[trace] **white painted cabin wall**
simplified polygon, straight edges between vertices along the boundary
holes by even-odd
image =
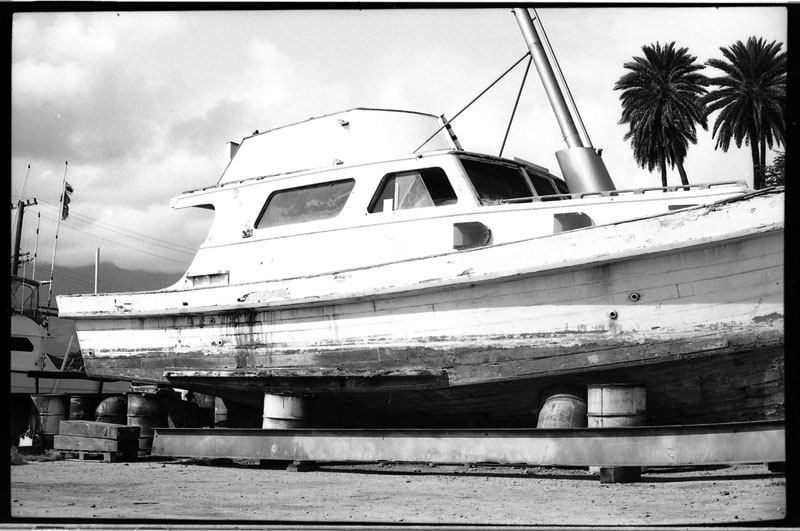
[[[488,206],[478,204],[474,191],[455,154],[447,153],[403,160],[310,172],[303,175],[282,176],[241,183],[235,188],[203,192],[215,205],[217,212],[207,240],[201,247],[186,275],[194,275],[230,270],[228,281],[231,285],[339,271],[396,261],[453,252],[453,224],[478,221],[490,228],[492,235],[489,246],[553,234],[555,213],[581,212],[590,216],[597,226],[667,212],[670,204],[703,204],[741,194],[742,190],[736,187],[589,198],[564,201],[525,203]],[[273,191],[348,178],[354,178],[356,183],[342,212],[336,218],[261,229],[252,228],[266,200]],[[445,170],[458,197],[458,204],[369,214],[367,208],[385,174],[436,166]],[[186,289],[199,284],[182,279],[173,288]],[[242,231],[252,231],[252,236],[243,239]]]

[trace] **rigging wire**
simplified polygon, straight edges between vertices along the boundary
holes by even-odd
[[[518,60],[494,81],[456,114],[455,116],[438,129],[411,153],[415,153],[436,136],[440,132],[447,127],[447,123],[452,123],[456,118],[487,92],[504,77],[527,57],[530,56],[530,52],[528,51]]]
[[[499,154],[501,158],[510,132],[510,131],[517,109],[526,81],[532,61],[532,56],[529,55],[528,63],[527,63],[525,72],[522,78],[522,81],[515,102],[501,147]]]
[[[30,163],[28,163],[26,171],[25,176],[23,180],[22,186],[18,200],[21,201],[24,196],[24,191],[27,179],[29,175],[30,169]],[[20,213],[18,210],[15,214],[13,223],[12,227],[16,225]]]

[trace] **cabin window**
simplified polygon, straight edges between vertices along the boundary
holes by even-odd
[[[379,188],[368,209],[369,213],[447,205],[457,203],[457,197],[444,171],[440,168],[434,167],[405,172],[387,174],[383,179]]]
[[[531,200],[534,194],[524,173],[517,167],[466,158],[462,158],[461,162],[482,204],[492,204],[500,202]]]
[[[24,352],[34,352],[35,348],[32,342],[28,338],[24,337],[19,337],[11,336],[11,351]]]
[[[540,196],[550,196],[570,193],[564,181],[552,175],[545,168],[538,168],[531,163],[525,162],[522,167],[530,180],[536,192]],[[562,199],[564,198],[549,198],[551,200]]]
[[[354,179],[348,179],[277,191],[269,196],[254,226],[258,229],[333,218],[341,212],[355,184]]]
[[[533,174],[529,173],[529,177],[538,195],[542,196],[545,195],[554,195],[560,193],[555,187],[552,181],[548,178]]]

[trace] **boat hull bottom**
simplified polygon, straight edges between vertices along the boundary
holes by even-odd
[[[770,347],[758,350],[648,364],[643,366],[507,380],[474,384],[411,389],[334,391],[302,392],[276,391],[275,394],[299,395],[307,398],[309,420],[313,427],[348,428],[535,428],[538,415],[549,389],[564,385],[585,387],[594,384],[636,384],[645,386],[647,403],[646,424],[653,425],[713,423],[784,419],[784,347]],[[264,393],[253,380],[247,385],[242,378],[220,376],[178,380],[176,386],[225,398],[235,408],[237,404],[259,415]]]

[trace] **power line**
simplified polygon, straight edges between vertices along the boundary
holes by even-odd
[[[64,227],[76,232],[88,235],[99,240],[111,243],[117,246],[129,249],[145,254],[170,261],[176,263],[187,266],[189,262],[188,260],[181,260],[173,258],[160,254],[153,253],[142,249],[142,248],[124,244],[117,241],[102,237],[92,233],[78,229],[72,226],[64,224]],[[170,249],[185,254],[190,254],[185,251],[181,251],[176,249]],[[57,221],[53,219],[46,216],[43,217],[51,221]]]
[[[188,254],[194,254],[196,250],[194,248],[148,236],[119,226],[97,220],[97,219],[85,216],[74,211],[70,213],[70,217],[77,219],[84,223],[97,225],[100,229],[115,233],[124,235],[129,234],[137,236],[125,236],[132,239],[141,241],[150,245],[165,247],[171,250]],[[45,201],[40,202],[51,208],[56,209],[59,208]],[[144,241],[140,239],[143,238],[150,241]]]
[[[86,275],[83,275],[73,270],[61,266],[57,266],[55,270],[56,279],[61,278],[89,288],[94,288],[94,278]],[[100,282],[101,286],[118,288],[118,290],[129,291],[133,291],[137,288],[130,286],[117,284],[117,283],[105,280],[101,277]],[[45,266],[50,267],[51,264],[43,262]]]

